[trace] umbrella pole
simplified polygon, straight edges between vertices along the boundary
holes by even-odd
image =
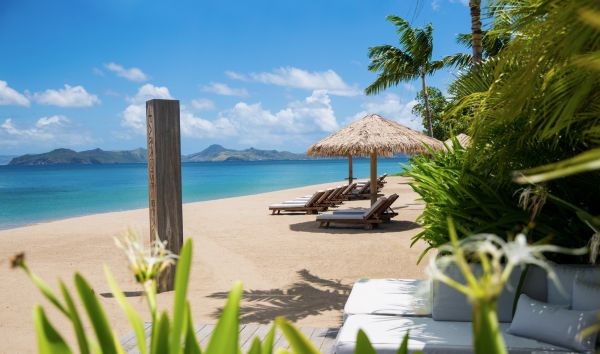
[[[370,193],[371,205],[372,205],[376,202],[377,198],[377,191],[378,187],[377,182],[377,156],[376,152],[371,154],[370,163]]]
[[[353,183],[353,164],[352,155],[348,155],[348,161],[349,175],[348,180],[349,185]]]

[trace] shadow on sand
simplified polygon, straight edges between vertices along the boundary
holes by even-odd
[[[294,321],[313,315],[318,315],[324,311],[342,310],[351,290],[351,285],[346,285],[336,280],[324,279],[311,274],[308,270],[304,269],[297,272],[300,279],[286,290],[277,289],[263,290],[252,290],[244,291],[240,311],[240,319],[242,323],[254,323],[269,324],[275,317],[284,316],[289,320]],[[208,296],[209,298],[226,299],[229,292],[217,292]],[[217,320],[223,308],[219,308],[210,315]]]
[[[127,297],[137,297],[142,296],[144,295],[143,291],[125,291],[123,292],[126,298]],[[105,298],[112,298],[114,297],[112,293],[100,293],[99,295]]]
[[[373,230],[365,230],[364,225],[338,224],[333,223],[327,228],[323,228],[319,227],[319,223],[315,221],[309,221],[292,224],[290,226],[290,230],[300,232],[339,234],[373,234],[406,231],[422,227],[413,221],[393,220],[391,222],[379,224]]]

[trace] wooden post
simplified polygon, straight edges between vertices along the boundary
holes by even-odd
[[[352,155],[348,155],[348,159],[349,175],[348,179],[349,181],[349,185],[353,183],[353,164]]]
[[[377,198],[377,191],[378,187],[377,180],[377,153],[375,152],[371,154],[370,161],[370,193],[371,205],[372,205],[376,202]]]
[[[183,241],[181,164],[180,133],[180,109],[178,100],[153,99],[146,102],[148,157],[149,198],[150,230],[150,239],[154,240],[157,236],[161,241],[167,242],[166,246],[172,253],[179,254]],[[158,284],[158,292],[174,290],[175,267],[171,267],[163,272]]]

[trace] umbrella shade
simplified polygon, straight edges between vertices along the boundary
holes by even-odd
[[[377,156],[392,157],[395,153],[416,154],[429,152],[425,145],[434,150],[444,149],[443,143],[436,139],[430,137],[392,121],[386,119],[376,114],[370,114],[338,131],[333,133],[319,142],[310,146],[307,153],[312,156],[358,156],[371,158],[371,202],[374,203],[377,195],[376,170]]]
[[[457,134],[456,138],[460,145],[464,148],[468,148],[471,143],[471,137],[463,133],[462,133],[458,135]],[[451,148],[453,144],[452,139],[451,137],[444,142],[447,146]]]

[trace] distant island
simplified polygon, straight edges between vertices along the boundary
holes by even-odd
[[[41,165],[74,164],[113,164],[136,163],[147,163],[147,153],[146,149],[140,148],[134,150],[118,151],[106,151],[98,148],[96,149],[77,152],[73,150],[61,148],[46,153],[38,154],[28,154],[12,158],[8,164],[11,165],[24,165],[28,166]],[[210,146],[202,151],[197,153],[182,156],[182,162],[236,161],[288,160],[300,160],[309,159],[305,154],[297,154],[285,151],[269,150],[262,150],[251,148],[243,150],[228,149],[220,145],[215,144]]]

